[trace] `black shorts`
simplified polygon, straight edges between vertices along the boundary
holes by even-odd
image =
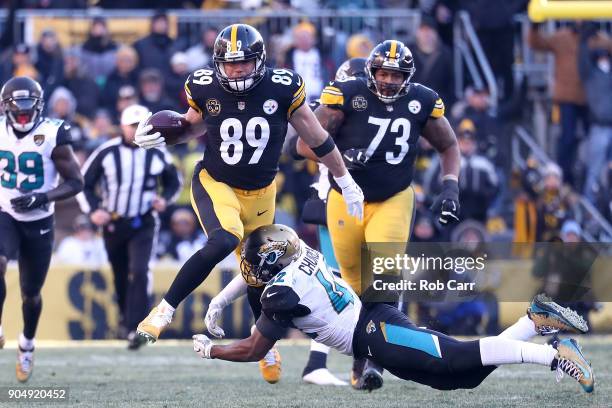
[[[483,367],[481,363],[479,341],[461,341],[437,332],[417,327],[398,309],[383,303],[366,303],[362,309],[353,338],[353,353],[356,358],[368,358],[402,379],[413,381],[442,390],[450,390],[460,388],[473,388],[481,383],[496,367],[494,366]]]
[[[19,265],[21,289],[24,295],[31,296],[38,295],[43,284],[49,267],[53,248],[54,236],[54,217],[50,216],[39,220],[29,222],[17,221],[10,215],[0,210],[0,255],[12,260],[18,260]]]

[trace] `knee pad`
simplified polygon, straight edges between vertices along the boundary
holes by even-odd
[[[218,229],[210,233],[206,245],[198,251],[201,255],[210,256],[210,255],[217,256],[222,256],[223,258],[228,255],[239,245],[240,241],[235,235],[222,229]]]

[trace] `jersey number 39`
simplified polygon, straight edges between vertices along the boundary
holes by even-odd
[[[24,152],[19,155],[17,161],[12,151],[0,151],[0,181],[3,188],[9,189],[13,189],[17,188],[21,190],[28,191],[34,190],[43,186],[44,182],[44,172],[42,156],[38,153],[34,152]],[[19,172],[27,176],[18,186],[18,180],[17,173]]]

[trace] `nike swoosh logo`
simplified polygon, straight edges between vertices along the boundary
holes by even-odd
[[[372,356],[372,354],[370,350],[370,348],[368,345],[368,355],[371,356]]]
[[[40,231],[40,235],[44,235],[50,232],[52,230],[48,229],[41,229]]]
[[[267,212],[269,210],[265,210],[261,212],[258,211],[257,213],[257,216],[260,216]]]
[[[30,201],[27,206],[29,208],[35,201],[36,199],[33,195],[30,199]]]
[[[273,293],[268,293],[266,294],[266,298],[268,298],[278,293],[279,292],[271,292]]]

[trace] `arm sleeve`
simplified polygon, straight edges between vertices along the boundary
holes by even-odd
[[[96,150],[92,154],[85,163],[82,169],[84,184],[82,193],[77,196],[78,201],[82,211],[85,213],[90,213],[98,209],[102,200],[97,195],[95,190],[98,182],[103,173],[102,161],[105,156],[106,152],[105,150]]]
[[[247,286],[246,282],[242,276],[238,273],[223,290],[212,299],[211,303],[215,303],[224,308],[239,298],[243,296],[247,293]]]
[[[263,336],[271,340],[276,341],[282,338],[286,330],[283,326],[266,316],[266,314],[262,313],[256,323],[257,329],[261,332]]]
[[[182,178],[176,167],[173,163],[172,158],[168,152],[162,152],[162,159],[165,164],[164,169],[160,176],[163,190],[162,197],[169,203],[174,202],[178,197],[182,184]]]

